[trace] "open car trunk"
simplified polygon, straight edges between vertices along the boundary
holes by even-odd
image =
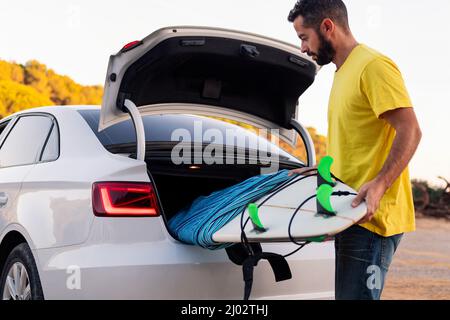
[[[320,196],[318,184],[319,180],[316,175],[299,175],[281,188],[271,186],[266,193],[262,192],[260,197],[251,202],[258,206],[259,215],[267,228],[262,227],[262,232],[249,224],[244,226],[246,236],[249,242],[288,242],[293,240],[321,241],[345,229],[358,221],[366,212],[365,204],[354,209],[350,205],[353,197],[347,197],[357,192],[340,181],[336,181],[334,187],[327,186],[331,190],[328,196],[329,204],[335,211],[327,213],[320,209],[317,201],[307,201],[314,196],[318,201]],[[175,165],[169,160],[146,158],[147,165],[161,202],[163,216],[167,226],[172,218],[181,211],[183,211],[181,218],[180,228],[185,228],[186,223],[199,226],[198,232],[203,235],[196,239],[201,239],[216,226],[214,215],[203,225],[201,216],[210,212],[220,212],[218,222],[225,218],[222,212],[230,212],[235,215],[235,204],[240,205],[239,199],[235,203],[229,202],[230,207],[219,208],[213,204],[212,200],[203,199],[191,207],[195,200],[202,196],[209,196],[214,192],[234,186],[247,179],[261,174],[262,164],[206,165]],[[234,216],[213,233],[212,237],[213,243],[237,243],[241,242],[242,224],[240,216]],[[244,199],[248,199],[246,194],[247,190],[237,194],[235,190],[230,188],[230,192],[213,195],[214,203],[220,204],[224,196],[238,199],[242,194]],[[278,170],[300,167],[300,163],[284,163],[280,160]],[[267,181],[286,173],[278,172],[272,176],[268,176],[259,181]],[[176,240],[180,232],[178,226],[176,230],[167,229]],[[242,216],[244,220],[250,215],[248,206]],[[193,217],[185,218],[186,210],[193,213]],[[187,226],[184,232],[193,232]],[[256,194],[252,186],[251,194]],[[337,194],[331,198],[331,192]],[[275,188],[280,190],[272,193]],[[321,205],[327,202],[322,200]]]
[[[215,191],[221,190],[239,183],[253,176],[260,174],[261,165],[254,164],[214,165],[176,165],[167,160],[159,160],[146,158],[146,162],[151,176],[152,177],[161,202],[165,221],[168,221],[181,210],[191,205],[194,200],[201,196],[206,196]],[[280,169],[292,169],[292,166],[280,164]]]

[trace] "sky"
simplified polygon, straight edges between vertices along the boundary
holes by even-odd
[[[292,26],[286,18],[295,0],[140,0],[117,1],[81,0],[64,1],[52,0],[0,0],[0,59],[22,63],[35,58],[60,74],[67,75],[82,84],[104,84],[109,55],[116,53],[125,43],[142,38],[161,27],[179,25],[209,26],[241,30],[256,33],[300,45]],[[389,56],[400,68],[413,103],[423,134],[422,140],[416,153],[410,164],[410,174],[412,178],[425,179],[434,184],[442,184],[436,177],[440,175],[450,179],[450,131],[446,130],[450,121],[450,16],[450,0],[344,0],[348,8],[350,27],[357,40]],[[331,63],[320,70],[314,83],[300,99],[299,120],[303,125],[315,127],[322,135],[327,133],[327,105],[335,68]]]

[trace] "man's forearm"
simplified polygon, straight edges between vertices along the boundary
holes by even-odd
[[[421,139],[421,132],[419,128],[414,127],[413,129],[409,128],[401,130],[397,130],[390,152],[383,166],[376,179],[383,181],[388,189],[400,175],[407,166],[415,152]]]

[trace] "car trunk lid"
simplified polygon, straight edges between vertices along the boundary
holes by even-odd
[[[267,128],[291,128],[291,119],[296,116],[298,98],[313,82],[318,66],[296,46],[265,37],[248,33],[214,28],[196,27],[171,27],[158,30],[142,40],[130,43],[116,54],[110,57],[104,90],[99,128],[101,130],[127,118],[125,100],[130,100],[137,106],[140,114],[185,113],[233,118]]]

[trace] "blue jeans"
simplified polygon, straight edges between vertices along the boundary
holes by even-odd
[[[335,240],[336,257],[335,264],[335,300],[379,300],[384,286],[385,278],[394,254],[401,239],[404,233],[388,237],[384,237],[370,231],[358,225],[353,226],[336,235]]]

